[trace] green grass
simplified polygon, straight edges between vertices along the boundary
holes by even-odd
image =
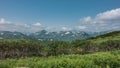
[[[89,40],[95,43],[101,44],[99,43],[105,42],[111,40],[120,40],[120,31],[115,31],[113,32],[112,32],[101,35],[94,37],[90,38]]]
[[[57,56],[43,57],[36,57],[26,58],[14,59],[10,59],[0,60],[0,68],[12,68],[21,67],[36,68],[120,68],[120,50],[116,51],[106,52],[100,52],[92,54],[80,55],[76,54],[75,56],[75,54],[69,55],[61,55]]]
[[[114,37],[112,37],[100,38],[89,40],[91,41],[95,43],[101,44],[99,43],[105,42],[111,40],[120,40],[120,37],[118,36]]]

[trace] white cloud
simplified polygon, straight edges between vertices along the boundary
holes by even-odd
[[[0,24],[7,24],[11,22],[7,21],[3,18],[0,19]]]
[[[88,30],[94,30],[92,31],[102,30],[100,31],[106,30],[110,30],[117,29],[115,30],[120,29],[119,25],[120,27],[120,8],[118,8],[116,9],[111,10],[101,13],[98,14],[94,17],[88,16],[80,19],[80,23],[81,21],[82,25],[86,25],[88,28],[89,26]],[[111,25],[116,25],[114,27]]]
[[[82,18],[81,20],[80,18],[80,22],[87,23],[103,23],[116,22],[120,22],[120,8],[111,10],[101,13],[97,14],[94,18],[90,17],[90,16]]]
[[[30,32],[34,32],[39,31],[43,29],[45,29],[53,31],[55,30],[56,31],[62,31],[60,30],[66,31],[75,30],[73,29],[78,30],[82,30],[87,31],[85,30],[90,31],[99,31],[112,30],[116,30],[120,29],[120,8],[116,9],[115,9],[107,11],[102,13],[96,14],[96,16],[94,17],[88,16],[80,19],[80,25],[68,27],[69,25],[62,27],[64,26],[56,26],[52,27],[50,26],[46,27],[42,25],[42,24],[38,22],[34,24],[28,25],[29,24],[24,24],[16,23],[8,21],[3,18],[0,19],[0,30],[5,31],[12,31],[27,32],[25,33]]]
[[[0,23],[5,23],[5,22],[4,18],[1,18],[0,21]]]
[[[32,24],[35,26],[42,26],[41,23],[37,22],[38,23]]]
[[[77,26],[78,29],[82,29],[83,30],[87,28],[86,26]]]
[[[120,8],[116,9],[115,9],[107,11],[103,13],[99,13],[96,17],[96,19],[102,20],[105,21],[118,20],[120,21]]]
[[[44,28],[40,23],[36,23],[32,25],[25,24],[15,23],[8,21],[7,21],[3,18],[1,18],[0,21],[0,31],[13,31],[26,32],[26,33],[29,32],[35,32],[41,30],[43,28]]]
[[[68,31],[72,30],[72,28],[66,27],[62,27],[63,32],[64,31]]]
[[[80,22],[88,23],[92,21],[91,17],[90,16],[80,19]]]

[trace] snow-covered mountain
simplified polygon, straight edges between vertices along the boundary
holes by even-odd
[[[0,31],[0,39],[17,39],[24,38],[28,38],[28,36],[20,32],[16,32],[4,31]]]
[[[76,31],[78,32],[74,31],[67,31],[53,32],[49,32],[45,30],[40,31],[35,33],[30,34],[30,37],[33,37],[37,39],[42,38],[53,38],[57,40],[67,41],[71,41],[77,39],[84,39],[90,37],[90,35],[85,32],[79,31],[80,32]]]
[[[33,33],[28,34],[30,35],[19,32],[15,32],[5,31],[0,31],[0,39],[19,39],[23,38],[28,39],[32,39],[40,41],[45,41],[46,40],[50,41],[57,40],[66,41],[70,41],[78,39],[84,39],[95,36],[106,33],[107,32],[91,32],[77,31],[63,31],[55,32],[57,31],[50,32],[45,30],[41,30],[41,31]]]

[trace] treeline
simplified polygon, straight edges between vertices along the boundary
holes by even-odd
[[[40,57],[44,56],[45,57],[53,55],[68,54],[81,54],[92,53],[101,51],[105,51],[118,50],[120,49],[120,40],[108,40],[100,43],[96,43],[92,40],[91,39],[81,40],[76,40],[72,42],[58,41],[52,41],[54,42],[47,44],[49,45],[43,45],[36,41],[34,41],[26,39],[21,39],[17,40],[0,40],[0,56],[1,60],[3,58],[14,58],[25,57],[38,56],[42,56]]]

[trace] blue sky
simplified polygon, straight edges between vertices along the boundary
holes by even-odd
[[[119,15],[120,1],[118,0],[82,0],[0,0],[0,22],[3,22],[8,24],[6,25],[0,24],[0,30],[6,30],[15,31],[19,30],[24,31],[40,31],[38,30],[45,28],[43,29],[59,30],[61,29],[66,30],[70,30],[75,29],[83,31],[85,30],[89,31],[93,30],[95,31],[104,30],[100,28],[102,28],[115,25],[119,25],[120,21],[118,19],[120,17]],[[114,19],[116,21],[113,21],[113,18],[110,20],[108,21],[107,19],[107,26],[102,27],[97,25],[101,25],[99,22],[102,20],[101,19],[100,17],[100,21],[98,21],[99,19],[96,20],[96,18],[101,12],[101,14],[106,12],[109,11],[109,13],[107,14],[112,15],[113,13],[114,18],[118,17],[117,18],[117,19],[118,20]],[[85,19],[90,19],[92,20],[88,21],[90,23],[85,23],[87,22],[83,20]],[[26,27],[25,29],[22,28],[20,29],[21,26],[28,26],[29,28]],[[9,27],[13,24],[13,26],[17,26],[16,27]],[[104,24],[102,22],[102,25],[104,25],[106,24],[106,20]],[[112,30],[113,29],[105,28],[108,30]],[[118,15],[116,16],[115,14],[117,11]],[[116,12],[111,13],[112,10]],[[115,30],[119,29],[119,27],[115,29]],[[94,23],[93,25],[93,22],[96,22],[96,24]],[[19,25],[20,25],[18,29],[17,27]],[[30,28],[31,30],[28,29]],[[27,29],[29,30],[24,30]],[[101,21],[103,22],[103,20]],[[9,26],[8,25],[9,22]],[[11,22],[12,24],[10,24]],[[108,23],[109,22],[111,23]]]

